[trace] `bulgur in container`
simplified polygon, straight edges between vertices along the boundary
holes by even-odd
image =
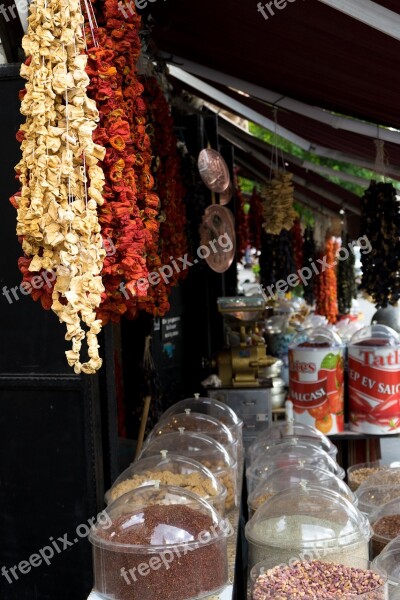
[[[287,467],[311,465],[323,469],[329,470],[343,480],[345,476],[344,470],[334,461],[334,459],[323,450],[317,446],[304,442],[295,443],[295,440],[289,440],[281,444],[271,447],[266,454],[262,456],[246,470],[247,483],[250,494],[255,488],[265,477],[269,473],[275,470]]]
[[[354,491],[356,491],[360,485],[364,483],[366,479],[385,468],[379,460],[377,461],[368,462],[364,463],[360,463],[352,466],[347,469],[347,476],[349,487]]]
[[[273,566],[295,560],[320,560],[354,566],[356,559],[369,560],[369,541],[371,537],[371,528],[368,520],[353,504],[336,492],[309,485],[305,482],[297,488],[286,490],[270,498],[257,510],[246,526],[245,533],[248,542],[249,562],[250,568],[264,560],[270,560]]]
[[[165,434],[147,441],[139,457],[140,459],[155,455],[159,456],[160,452],[165,450],[191,458],[198,461],[212,472],[216,477],[227,489],[227,495],[225,505],[227,513],[238,505],[237,488],[237,463],[222,445],[214,439],[206,435],[198,433],[181,430],[179,431]]]
[[[164,451],[158,456],[153,456],[139,460],[130,465],[116,480],[110,490],[106,493],[105,500],[107,505],[126,493],[141,486],[157,483],[164,485],[172,485],[197,494],[206,500],[221,514],[225,515],[225,504],[227,493],[225,486],[218,481],[211,471],[193,459]]]
[[[251,518],[255,511],[267,500],[271,497],[287,489],[299,489],[301,482],[307,481],[308,484],[335,491],[349,500],[352,504],[357,505],[357,499],[346,483],[331,472],[327,470],[305,465],[279,469],[266,476],[266,479],[260,483],[248,497],[248,502],[249,518]]]
[[[207,502],[197,495],[173,486],[145,486],[123,495],[109,506],[91,531],[89,539],[93,547],[94,575],[94,590],[105,599],[116,600],[191,600],[206,597],[223,589],[228,580],[227,537],[231,529]]]
[[[385,504],[400,497],[400,468],[388,468],[379,471],[368,477],[356,492],[359,503],[360,510],[371,517],[376,510]]]

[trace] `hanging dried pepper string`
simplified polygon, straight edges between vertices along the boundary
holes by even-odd
[[[299,219],[296,219],[292,230],[293,242],[294,258],[297,270],[301,269],[303,265],[303,238],[300,221]]]
[[[329,268],[327,268],[317,276],[316,313],[325,316],[331,324],[337,323],[338,311],[337,286],[336,267],[336,255],[339,248],[338,242],[332,237],[326,240],[325,251],[318,257],[327,264]]]
[[[144,99],[148,108],[149,129],[153,154],[153,169],[157,192],[160,198],[162,215],[160,230],[159,253],[162,265],[171,265],[173,260],[178,261],[188,253],[188,242],[186,232],[186,210],[184,199],[186,192],[182,181],[181,170],[181,161],[177,148],[177,140],[173,129],[174,125],[169,105],[159,83],[154,76],[141,78],[144,88]],[[174,269],[172,274],[168,279],[168,283],[161,281],[156,285],[149,288],[149,296],[155,299],[155,307],[160,317],[170,308],[167,299],[172,287],[177,284],[179,280],[186,276],[187,271],[178,272]]]
[[[236,229],[236,238],[237,258],[239,261],[245,256],[246,250],[249,245],[249,240],[250,236],[248,218],[246,202],[241,190],[237,177],[235,175],[235,184],[236,206],[237,206],[235,219]]]
[[[248,216],[249,232],[249,237],[250,245],[254,248],[260,251],[261,249],[262,228],[263,218],[263,199],[255,187],[250,200],[250,208]]]

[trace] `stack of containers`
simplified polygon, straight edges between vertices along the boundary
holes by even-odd
[[[378,557],[375,558],[373,562],[374,567],[382,569],[386,571],[388,575],[389,589],[389,596],[390,600],[400,598],[400,536],[398,536],[389,543]]]
[[[393,500],[400,498],[400,468],[385,468],[376,472],[366,479],[359,487],[356,492],[360,510],[370,517],[380,508],[385,504]]]
[[[292,406],[290,400],[287,404],[287,422],[269,427],[252,445],[248,452],[249,465],[246,471],[249,494],[248,503],[250,519],[246,526],[246,536],[249,548],[249,566],[251,570],[249,593],[250,600],[264,600],[277,597],[287,598],[316,597],[311,593],[319,591],[324,598],[336,598],[333,591],[352,590],[351,597],[372,600],[386,600],[386,577],[383,571],[376,572],[369,569],[369,551],[372,529],[368,518],[357,507],[358,498],[343,480],[346,474],[336,462],[337,450],[321,431],[309,424],[293,422]]]
[[[147,440],[138,459],[120,475],[106,495],[107,509],[101,513],[90,534],[93,550],[95,577],[95,590],[103,598],[111,600],[129,600],[136,598],[143,600],[195,600],[216,594],[226,586],[228,578],[227,536],[232,532],[231,525],[223,516],[238,505],[238,462],[243,458],[241,421],[230,408],[210,398],[193,398],[184,401],[164,415]]]

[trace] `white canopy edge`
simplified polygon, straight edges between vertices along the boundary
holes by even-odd
[[[181,69],[199,77],[203,77],[211,81],[225,85],[231,88],[245,93],[257,99],[262,100],[276,107],[288,110],[327,125],[337,130],[347,131],[375,139],[379,139],[396,144],[400,144],[400,131],[387,129],[379,125],[370,124],[348,117],[341,117],[333,114],[327,111],[287,97],[275,92],[209,68],[179,57],[173,57],[173,59],[169,55],[169,60],[174,62],[175,65],[180,65]]]
[[[399,14],[384,7],[371,0],[318,0],[318,1],[355,19],[397,40],[400,40],[400,16]]]
[[[225,106],[229,111],[257,124],[272,132],[276,131],[277,135],[291,142],[306,151],[312,153],[321,157],[330,158],[339,162],[349,163],[373,171],[375,170],[375,163],[372,161],[365,160],[330,149],[323,146],[315,145],[309,141],[285,128],[275,124],[275,122],[267,118],[213,87],[183,70],[173,65],[169,65],[170,72],[173,77],[207,96],[211,101],[216,100]],[[400,168],[390,165],[387,169],[388,177],[398,177],[400,180]]]

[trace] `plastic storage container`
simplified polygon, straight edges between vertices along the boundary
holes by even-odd
[[[205,434],[222,444],[237,462],[239,455],[239,444],[226,425],[214,417],[204,414],[191,412],[189,408],[183,413],[172,415],[161,419],[155,426],[147,438],[146,443],[157,437],[174,431],[178,431],[182,428],[186,431],[191,431]]]
[[[347,469],[347,476],[349,487],[355,492],[361,484],[362,485],[369,477],[386,468],[389,468],[382,465],[381,461],[371,461],[373,462],[360,463],[352,466]]]
[[[375,473],[368,478],[358,489],[356,493],[359,503],[359,509],[370,517],[371,517],[376,510],[388,502],[400,497],[400,468],[389,468]]]
[[[248,450],[248,457],[250,464],[256,460],[272,446],[287,440],[296,439],[319,446],[329,454],[336,460],[338,451],[335,445],[323,434],[315,428],[298,422],[285,422],[284,424],[280,423],[274,424],[263,431],[251,445]]]
[[[272,566],[274,561],[264,561],[253,567],[250,574],[248,600],[269,600],[277,597],[289,600],[297,600],[301,598],[315,598],[327,600],[336,600],[340,598],[347,598],[355,600],[387,600],[387,572],[363,559],[355,560],[353,567],[346,567],[339,563],[331,562],[328,566],[323,559],[299,561],[286,565]],[[346,595],[337,595],[338,589],[343,591]]]
[[[227,549],[227,525],[207,502],[196,495],[174,486],[145,486],[123,495],[102,513],[101,518],[92,529],[89,538],[93,546],[95,591],[104,598],[112,600],[182,600],[204,598],[219,591],[226,585],[228,576]]]
[[[318,327],[313,329],[306,329],[295,337],[289,348],[289,398],[293,403],[297,421],[313,426],[324,434],[332,434],[344,431],[344,346],[341,338],[330,329],[323,327]]]
[[[374,567],[382,569],[386,571],[388,575],[389,589],[389,596],[390,600],[400,598],[400,536],[398,536],[387,545],[382,553],[374,559],[373,564]]]
[[[149,457],[138,461],[130,465],[116,480],[110,490],[106,493],[105,500],[108,505],[124,494],[139,487],[157,482],[163,485],[173,485],[197,494],[209,502],[220,514],[224,515],[227,491],[224,485],[219,482],[210,470],[197,461],[190,458],[163,451],[159,456]]]
[[[248,497],[248,502],[249,518],[251,518],[255,511],[265,502],[271,497],[287,489],[299,489],[300,484],[305,481],[310,485],[317,486],[334,491],[348,499],[352,504],[357,505],[357,498],[343,480],[339,478],[330,471],[312,466],[297,466],[279,469],[266,476],[266,479],[260,483]]]
[[[345,476],[345,472],[325,451],[318,447],[305,442],[297,443],[289,440],[284,443],[271,447],[265,455],[261,457],[246,470],[247,483],[250,494],[255,488],[270,472],[286,467],[301,466],[310,465],[331,471],[342,480]]]
[[[185,412],[186,409],[190,409],[192,412],[206,414],[217,419],[227,426],[235,438],[240,443],[242,439],[243,422],[230,406],[213,398],[203,397],[196,395],[192,398],[188,398],[178,402],[165,411],[161,417],[161,421],[166,417]]]
[[[250,568],[259,562],[265,560],[271,560],[274,566],[294,560],[322,559],[351,566],[355,565],[355,558],[369,560],[369,541],[371,537],[371,528],[368,520],[358,509],[342,496],[336,492],[309,485],[305,482],[297,488],[284,491],[266,501],[256,512],[246,526],[246,536],[249,547],[249,562]]]
[[[349,361],[349,384],[350,424],[351,430],[361,433],[383,435],[400,433],[400,337],[394,330],[383,325],[372,325],[361,330],[354,335],[350,342],[348,351]]]
[[[206,435],[192,432],[179,431],[166,434],[155,438],[146,444],[141,453],[139,458],[145,458],[150,456],[159,455],[161,451],[166,451],[179,454],[197,460],[207,468],[209,468],[216,477],[227,489],[227,495],[225,505],[226,511],[230,511],[236,507],[238,503],[237,492],[237,463],[222,445],[217,441]]]
[[[371,544],[372,548],[372,557],[374,558],[380,554],[392,540],[400,535],[400,497],[394,500],[389,502],[373,513],[370,519],[374,534],[373,535]]]

